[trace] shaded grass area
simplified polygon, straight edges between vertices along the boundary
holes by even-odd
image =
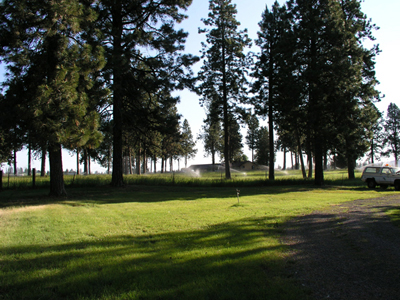
[[[264,219],[225,223],[202,230],[183,232],[136,235],[112,236],[90,241],[86,241],[49,246],[10,247],[2,251],[10,259],[4,263],[3,294],[8,299],[170,299],[259,299],[270,297],[277,299],[296,299],[292,288],[287,290],[289,282],[280,283],[279,272],[274,264],[279,264],[276,257],[269,257],[263,253],[275,250],[281,246],[276,244],[266,245],[256,242],[265,232],[253,232],[254,223],[266,221]],[[265,274],[264,270],[269,270],[272,275]]]
[[[282,224],[289,219],[330,205],[361,198],[371,198],[381,194],[391,194],[391,191],[373,191],[357,187],[339,187],[335,186],[319,189],[306,186],[264,187],[247,187],[241,189],[239,204],[235,188],[164,186],[160,187],[132,186],[116,189],[104,186],[93,188],[77,187],[68,191],[70,197],[61,199],[48,197],[46,189],[18,191],[10,190],[1,193],[0,228],[0,299],[71,299],[308,299],[308,294],[285,273],[286,253],[279,240],[282,233]]]

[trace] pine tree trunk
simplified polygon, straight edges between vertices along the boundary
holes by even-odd
[[[227,83],[226,68],[225,45],[225,30],[223,25],[222,27],[222,70],[223,76],[222,80],[223,86],[223,111],[224,133],[224,146],[225,168],[225,175],[226,179],[231,179],[230,162],[230,148],[229,125],[228,105],[227,92]]]
[[[127,157],[123,155],[123,174],[126,175],[128,174],[128,170],[127,172],[128,168]]]
[[[315,177],[314,181],[315,185],[320,186],[324,185],[323,160],[323,135],[321,132],[322,116],[319,105],[319,101],[322,101],[319,96],[318,92],[316,91],[319,81],[315,74],[311,72],[311,76],[308,83],[309,85],[309,111],[312,117],[309,121],[311,125],[314,132],[313,145],[314,149],[315,163]],[[309,67],[312,71],[317,69],[317,59],[318,55],[317,50],[317,43],[315,37],[311,37],[310,44],[310,62]]]
[[[46,174],[46,157],[47,153],[46,148],[44,145],[42,148],[41,166],[41,177],[44,177]]]
[[[355,161],[356,161],[353,156],[349,149],[347,149],[347,160],[348,174],[348,178],[351,179],[355,179]]]
[[[323,159],[322,146],[319,138],[316,138],[314,142],[315,144],[315,185],[320,186],[322,186],[324,183],[323,162]]]
[[[302,152],[301,145],[300,136],[297,134],[298,153],[300,159],[301,165],[301,169],[303,177],[304,178],[306,178],[306,173],[304,163]]]
[[[67,195],[65,190],[63,176],[62,155],[61,144],[56,144],[54,145],[50,145],[49,150],[50,173],[50,196],[54,196],[58,197]]]
[[[212,160],[213,172],[215,169],[215,151],[213,148],[212,153]]]
[[[137,175],[141,175],[141,151],[139,148],[136,158],[136,167]]]
[[[29,143],[28,150],[28,170],[27,175],[30,176],[31,176],[31,167],[32,169],[31,165],[32,161],[31,156],[31,143]]]
[[[283,150],[284,150],[283,153],[283,170],[286,170],[286,155],[287,151],[285,147]]]
[[[304,161],[302,151],[300,147],[299,149],[299,158],[301,167],[302,175],[305,180],[306,177],[306,173]]]
[[[132,165],[132,150],[129,146],[128,148],[129,160],[129,174],[131,175],[133,174]]]
[[[143,155],[143,174],[146,174],[147,170],[147,159],[146,150],[144,150]]]
[[[372,139],[371,142],[371,148],[370,148],[371,150],[370,155],[371,159],[371,163],[374,164],[374,139]]]
[[[17,167],[17,151],[18,150],[14,149],[14,175],[16,176],[18,174]]]
[[[111,168],[111,145],[108,149],[108,153],[107,164],[107,174],[110,174]]]
[[[355,164],[354,160],[350,157],[348,159],[348,178],[351,179],[355,179]]]
[[[353,143],[350,139],[346,139],[346,147],[347,159],[348,177],[350,179],[355,179],[355,164],[356,160],[353,155],[352,146],[353,146],[352,143]]]
[[[122,14],[122,5],[121,0],[116,0],[112,10],[112,17],[113,53],[112,57],[113,79],[113,119],[114,123],[113,130],[113,161],[112,180],[111,185],[115,187],[120,187],[124,185],[123,176],[123,156],[122,158],[123,149],[122,128],[123,130],[122,110],[123,68],[124,70],[122,44],[123,25]]]
[[[88,169],[88,155],[86,147],[84,150],[84,174],[87,175],[89,174]]]
[[[313,158],[311,152],[309,152],[308,155],[308,178],[312,178],[313,168]]]
[[[79,175],[80,175],[80,161],[79,161],[80,159],[79,154],[80,150],[78,148],[77,150],[77,162],[76,160],[77,165],[77,169],[76,174]]]
[[[274,129],[273,108],[273,99],[274,95],[273,88],[273,83],[271,82],[269,83],[268,110],[268,115],[269,137],[269,180],[274,180],[275,178],[274,170],[275,158],[274,136]],[[270,66],[270,70],[272,73],[273,67],[273,61],[271,58],[269,62]],[[269,77],[272,82],[272,76],[269,76]]]
[[[300,161],[301,167],[301,173],[303,174],[303,178],[306,178],[306,169],[304,165],[303,152],[302,154],[301,145],[300,135],[297,129],[296,133],[297,143],[298,153]],[[298,167],[298,162],[296,162],[296,163]]]

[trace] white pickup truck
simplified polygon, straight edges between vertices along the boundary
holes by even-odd
[[[382,167],[365,167],[361,179],[366,182],[368,187],[372,189],[378,185],[385,190],[389,185],[394,187],[396,191],[400,191],[400,169],[388,166],[384,166]]]

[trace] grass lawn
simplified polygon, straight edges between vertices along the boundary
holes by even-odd
[[[323,189],[300,185],[296,186],[260,187],[244,186],[240,188],[240,203],[233,187],[136,186],[114,189],[107,186],[69,188],[68,198],[58,199],[47,197],[48,189],[24,190],[7,190],[0,193],[0,299],[200,299],[308,299],[307,293],[285,274],[284,267],[288,253],[279,240],[284,222],[293,217],[346,201],[380,196],[384,194],[394,194],[393,190],[368,190],[364,187],[347,187],[329,186]]]

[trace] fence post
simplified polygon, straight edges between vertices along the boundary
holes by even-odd
[[[2,191],[3,187],[3,172],[4,171],[0,170],[0,191]]]
[[[32,171],[32,182],[33,188],[35,188],[36,180],[36,168],[33,168]]]

